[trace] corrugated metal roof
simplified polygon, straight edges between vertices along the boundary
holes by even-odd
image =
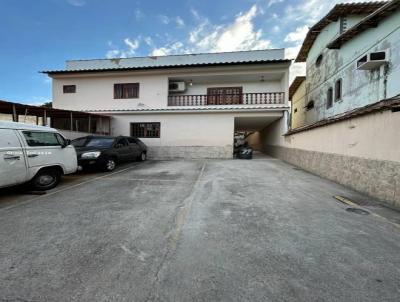
[[[286,105],[282,104],[275,105],[262,106],[256,105],[249,105],[245,107],[241,106],[237,106],[223,107],[219,106],[195,107],[190,107],[188,106],[184,108],[183,107],[179,107],[157,108],[145,108],[123,109],[106,109],[90,110],[86,110],[86,112],[97,112],[110,113],[115,112],[125,113],[130,112],[128,113],[155,112],[198,112],[221,111],[239,111],[244,112],[244,111],[248,112],[260,110],[270,111],[279,110],[284,110],[290,108]]]
[[[66,62],[66,70],[43,71],[43,73],[55,74],[56,73],[91,72],[98,71],[119,71],[143,69],[163,68],[180,67],[229,65],[255,63],[286,62],[291,62],[285,58],[284,49],[270,49],[266,50],[246,51],[217,53],[192,54],[151,57],[137,57],[129,58],[107,59],[81,60],[71,60]]]

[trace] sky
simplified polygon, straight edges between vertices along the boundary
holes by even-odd
[[[338,2],[348,2],[348,0],[193,0],[182,1],[172,0],[167,1],[113,0],[0,0],[0,17],[2,21],[0,28],[0,99],[23,103],[38,105],[51,100],[51,82],[49,78],[38,72],[44,70],[64,69],[66,60],[140,56],[246,50],[274,48],[286,48],[286,57],[294,59],[309,28],[329,11]],[[291,67],[292,75],[304,73],[304,64],[296,64]]]

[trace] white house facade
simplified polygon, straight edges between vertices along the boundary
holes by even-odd
[[[283,49],[204,54],[195,54],[157,57],[140,57],[134,58],[67,61],[65,70],[44,71],[53,79],[53,108],[76,110],[111,115],[111,134],[116,135],[129,135],[138,137],[149,146],[150,157],[161,158],[177,157],[190,158],[231,158],[233,150],[233,139],[235,131],[258,131],[286,115],[288,110],[288,77],[290,61],[285,59]]]

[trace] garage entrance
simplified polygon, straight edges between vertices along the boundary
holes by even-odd
[[[272,123],[278,120],[283,117],[283,112],[273,112],[260,115],[254,115],[254,114],[243,116],[239,116],[234,118],[234,151],[235,155],[243,148],[250,147],[253,151],[257,151],[261,152],[263,150],[263,146],[267,144],[266,130],[264,129]]]

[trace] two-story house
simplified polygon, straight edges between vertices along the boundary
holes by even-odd
[[[310,29],[304,41],[295,62],[306,62],[306,78],[299,77],[292,84],[290,88],[292,101],[291,121],[292,129],[315,123],[395,96],[400,93],[399,79],[400,73],[400,0],[395,0],[388,2],[369,2],[338,4],[324,17]]]
[[[169,157],[198,158],[232,158],[234,131],[260,131],[272,122],[285,116],[288,111],[288,74],[291,61],[284,58],[284,49],[273,49],[269,50],[179,55],[153,57],[139,57],[114,59],[77,60],[67,61],[65,70],[43,71],[53,79],[53,108],[76,110],[111,115],[111,134],[116,135],[131,135],[142,139],[149,147],[150,157],[162,158]]]

